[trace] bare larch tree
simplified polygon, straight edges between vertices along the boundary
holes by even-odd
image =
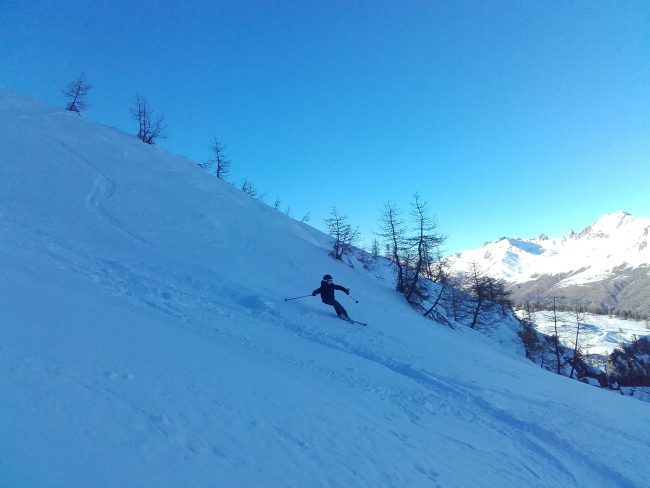
[[[350,252],[353,246],[358,239],[359,235],[358,227],[353,227],[347,221],[347,216],[341,215],[337,210],[334,206],[329,218],[323,220],[327,226],[329,234],[334,238],[333,248],[330,254],[335,260],[342,260],[344,256]]]
[[[406,300],[410,303],[420,303],[422,299],[426,299],[425,292],[426,287],[421,283],[422,275],[428,277],[432,274],[431,269],[434,262],[434,255],[446,238],[437,232],[437,225],[435,221],[429,214],[426,202],[422,202],[417,192],[411,205],[411,215],[414,225],[414,235],[407,240],[410,247],[411,263],[412,267],[405,291]]]
[[[137,136],[140,140],[148,144],[155,144],[156,140],[166,137],[164,119],[164,114],[157,118],[154,118],[153,111],[147,98],[137,95],[130,110],[133,119],[137,121],[139,125]]]
[[[82,73],[77,79],[69,83],[62,92],[66,99],[66,110],[81,113],[90,106],[86,99],[91,88],[91,85],[87,83],[85,73]]]
[[[211,165],[217,178],[225,180],[229,173],[230,173],[231,161],[226,157],[223,145],[215,137],[210,147],[210,151],[212,152],[213,156],[210,160]]]
[[[404,223],[400,216],[400,212],[394,204],[390,202],[385,204],[380,217],[380,228],[377,235],[385,241],[387,257],[397,269],[396,291],[403,294],[406,288],[404,258],[404,251],[406,246],[405,237]]]

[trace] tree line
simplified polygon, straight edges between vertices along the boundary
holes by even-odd
[[[606,315],[610,318],[617,317],[625,320],[642,321],[646,321],[650,320],[650,315],[641,311],[635,310],[630,310],[618,308],[608,308],[603,306],[593,305],[589,305],[579,304],[586,313],[590,313],[596,315]],[[551,304],[554,297],[548,299],[535,304],[539,310],[552,310]],[[562,302],[556,305],[558,310],[564,312],[571,312],[575,304]],[[515,305],[515,309],[524,309],[531,304],[525,301],[518,301]]]
[[[393,203],[388,201],[380,211],[379,226],[369,250],[356,248],[360,236],[358,228],[349,223],[347,217],[334,207],[329,217],[324,220],[327,229],[333,240],[330,255],[334,260],[345,261],[347,256],[357,258],[367,270],[373,271],[380,256],[389,262],[395,273],[395,291],[404,296],[405,301],[425,316],[452,327],[452,321],[465,324],[474,329],[483,330],[496,326],[512,309],[512,302],[505,283],[488,275],[475,263],[463,274],[451,275],[441,249],[447,237],[439,231],[436,219],[431,213],[428,204],[417,192],[413,196],[407,216]],[[349,259],[347,264],[354,265]]]

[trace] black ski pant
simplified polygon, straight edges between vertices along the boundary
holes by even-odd
[[[343,316],[341,315],[347,316],[347,312],[343,306],[337,301],[336,300],[332,300],[323,302],[334,307],[336,312],[338,316]]]

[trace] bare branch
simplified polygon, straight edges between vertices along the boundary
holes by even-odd
[[[164,114],[156,119],[153,116],[153,111],[147,98],[136,95],[132,107],[129,109],[133,119],[137,121],[139,125],[137,136],[140,140],[148,144],[155,144],[157,139],[166,138],[164,118]]]
[[[67,85],[66,88],[62,90],[63,95],[65,96],[67,101],[66,106],[66,110],[80,113],[90,106],[86,100],[87,95],[92,87],[86,80],[85,73],[82,73],[78,78]]]

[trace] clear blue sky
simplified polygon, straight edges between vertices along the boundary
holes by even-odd
[[[407,214],[413,192],[419,192],[437,218],[440,231],[448,236],[446,251],[455,252],[504,236],[560,235],[584,227],[603,214],[619,210],[650,218],[650,2],[646,1],[208,1],[48,1],[0,0],[0,85],[60,107],[65,102],[59,90],[84,71],[93,86],[87,118],[134,133],[137,128],[128,111],[136,92],[148,97],[155,111],[166,115],[169,138],[158,145],[202,163],[210,157],[208,146],[217,136],[232,161],[231,181],[239,185],[246,175],[271,204],[278,197],[299,218],[311,211],[311,225],[321,228],[333,205],[367,236],[371,236],[384,203],[391,200]]]

